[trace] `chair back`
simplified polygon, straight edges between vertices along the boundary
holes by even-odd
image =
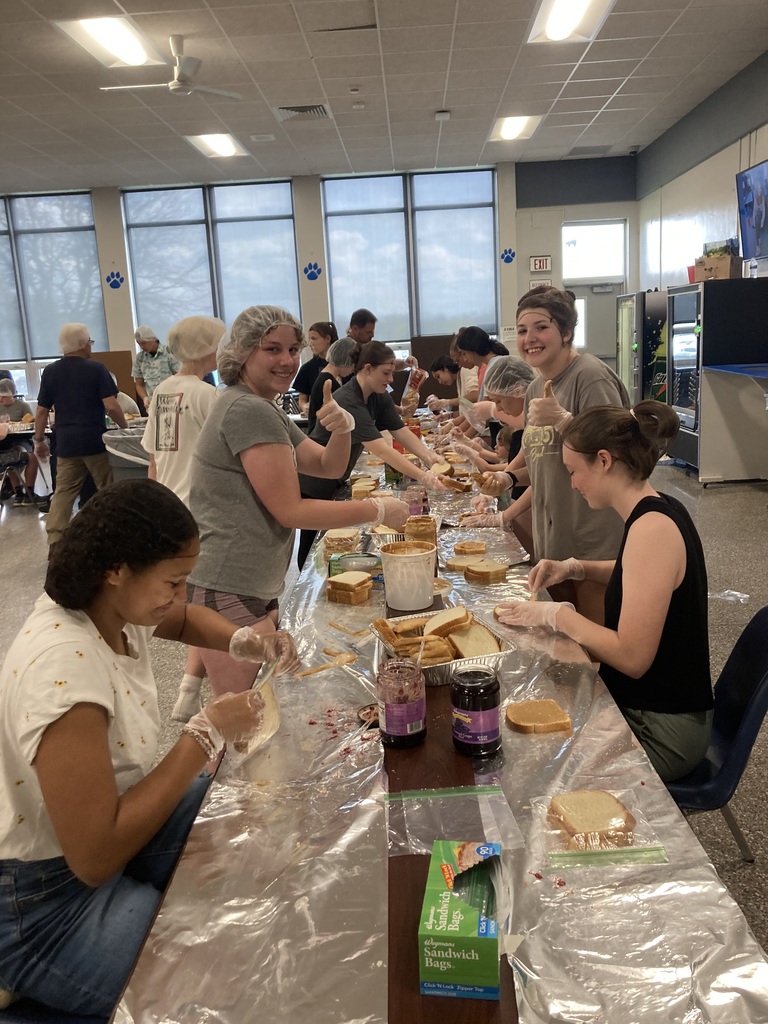
[[[737,641],[715,685],[713,723],[710,745],[703,762],[686,777],[668,785],[670,792],[680,806],[704,810],[723,807],[733,795],[749,759],[755,741],[768,709],[768,605],[752,618]]]

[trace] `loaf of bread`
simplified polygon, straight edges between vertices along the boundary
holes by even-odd
[[[525,733],[547,733],[557,731],[567,731],[571,729],[571,719],[558,702],[552,699],[534,699],[508,705],[506,711],[506,719],[510,726],[517,731]]]
[[[595,850],[626,846],[632,843],[636,820],[627,807],[611,793],[603,790],[577,790],[552,797],[548,809],[548,816],[552,824],[567,835],[569,848],[579,850]]]

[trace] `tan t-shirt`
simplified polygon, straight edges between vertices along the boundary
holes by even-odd
[[[524,430],[522,446],[531,480],[534,552],[536,559],[544,558],[561,560],[571,557],[599,560],[615,559],[622,538],[623,522],[613,509],[593,511],[578,491],[572,489],[569,475],[562,461],[562,440],[553,426],[538,427],[527,425]],[[554,397],[563,408],[576,415],[588,408],[603,405],[619,405],[629,409],[629,400],[625,387],[615,372],[594,356],[583,352],[559,375],[552,379]],[[538,377],[529,385],[525,400],[526,417],[531,399],[543,397],[544,377]]]

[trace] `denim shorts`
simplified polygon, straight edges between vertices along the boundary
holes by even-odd
[[[0,860],[0,987],[66,1012],[108,1017],[115,1008],[147,934],[211,779],[203,774],[194,781],[169,819],[152,840],[128,863],[123,871],[95,889],[85,884],[72,873],[63,857],[33,862]]]

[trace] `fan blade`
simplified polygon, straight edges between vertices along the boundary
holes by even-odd
[[[197,58],[189,56],[180,56],[177,66],[178,70],[178,74],[188,79],[193,78],[197,72],[202,62]]]
[[[152,89],[161,88],[168,89],[167,83],[160,83],[156,84],[139,84],[126,86],[106,87],[99,87],[101,91],[122,91],[138,89]]]
[[[211,94],[238,100],[242,99],[241,95],[230,91],[209,87],[196,85],[191,87],[193,92],[199,92]]]

